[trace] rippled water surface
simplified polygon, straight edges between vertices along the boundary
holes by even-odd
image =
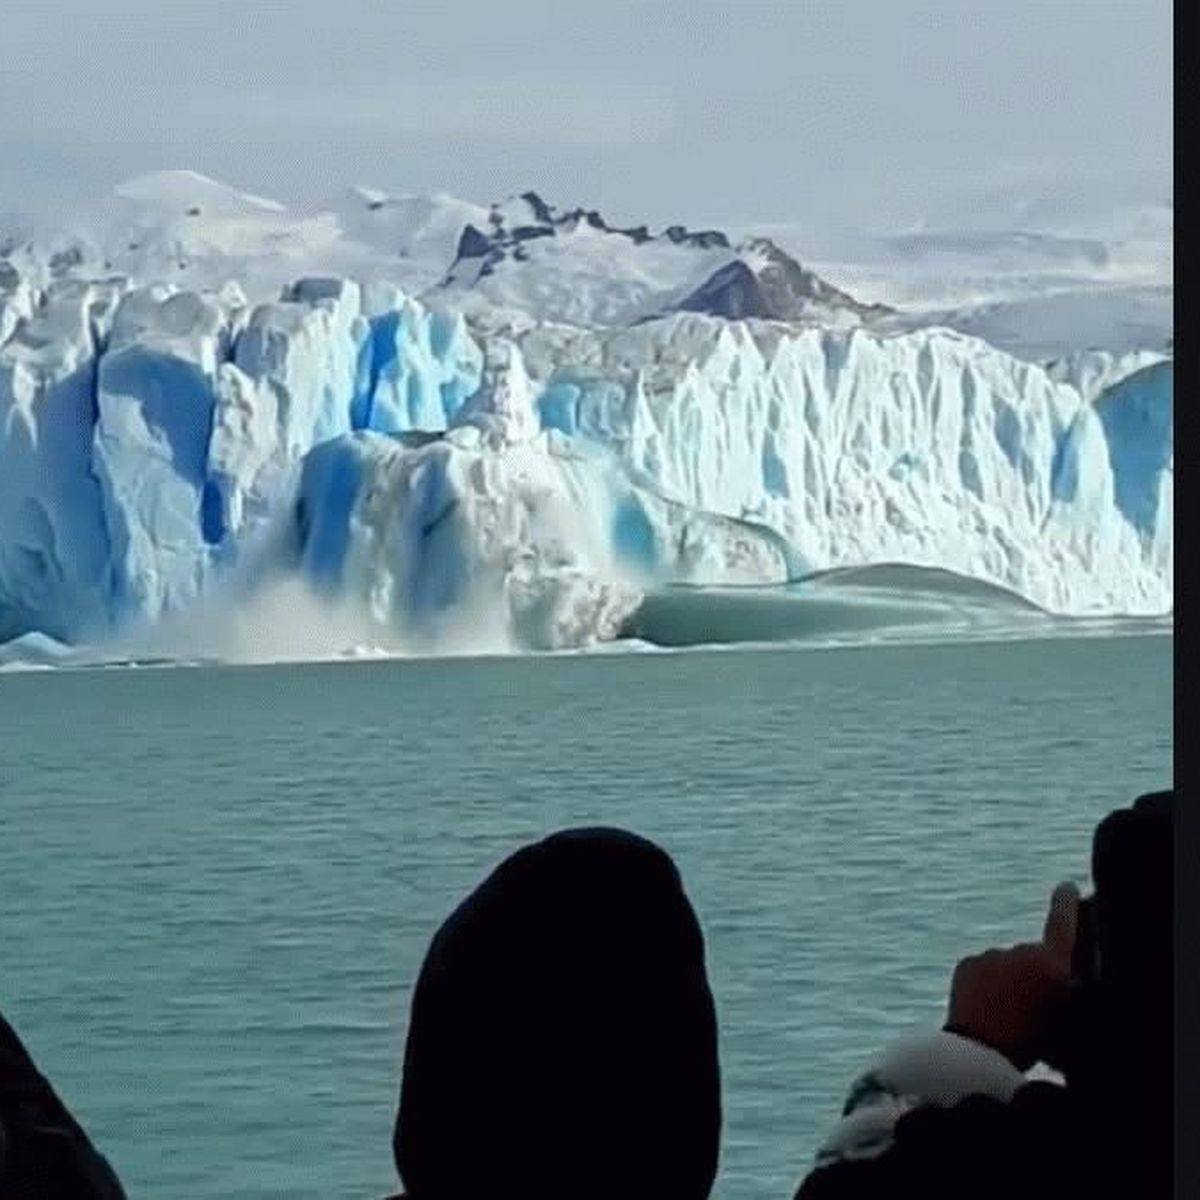
[[[1038,931],[1048,887],[1064,876],[1084,880],[1092,826],[1107,810],[1171,779],[1171,638],[1112,638],[984,644],[175,670],[56,671],[0,676],[0,1006],[122,1174],[132,1197],[374,1199],[393,1185],[390,1140],[409,990],[428,939],[449,908],[489,867],[524,841],[564,824],[624,824],[657,839],[676,856],[704,924],[721,1021],[726,1120],[720,1198],[788,1197],[861,1061],[898,1029],[936,1023],[956,956]]]

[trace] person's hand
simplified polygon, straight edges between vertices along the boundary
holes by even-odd
[[[988,951],[962,960],[957,966],[952,979],[946,1029],[986,1045],[1005,1055],[1019,1070],[1027,1070],[1042,1058],[1055,1024],[1071,992],[1071,965],[1081,893],[1069,882],[1054,889],[1041,942]]]

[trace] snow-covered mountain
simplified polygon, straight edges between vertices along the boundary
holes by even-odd
[[[469,223],[463,228],[445,284],[455,304],[468,308],[478,297],[498,308],[517,309],[542,320],[556,320],[585,325],[629,325],[680,310],[725,317],[846,324],[858,324],[890,313],[886,306],[862,304],[806,269],[767,238],[751,238],[734,245],[720,229],[691,230],[676,224],[654,235],[646,226],[614,228],[597,211],[578,208],[561,213],[532,191],[488,211],[486,224]]]
[[[311,213],[292,213],[276,202],[239,192],[190,171],[164,171],[125,182],[85,223],[89,229],[44,240],[0,227],[0,250],[44,283],[48,276],[87,278],[114,272],[143,282],[213,290],[232,279],[255,301],[275,298],[281,288],[301,273],[341,274],[394,284],[436,306],[471,312],[494,311],[585,325],[628,325],[680,309],[722,316],[858,324],[888,314],[886,306],[861,303],[805,268],[766,237],[748,237],[734,244],[721,230],[692,231],[679,224],[653,234],[647,227],[614,228],[596,210],[558,210],[531,191],[484,208],[449,196],[397,196],[357,186]]]
[[[627,325],[682,310],[716,315],[901,330],[939,325],[970,333],[1029,361],[1046,362],[1086,351],[1163,352],[1173,336],[1173,212],[1169,205],[1133,207],[1079,216],[1027,204],[995,212],[979,211],[977,227],[925,225],[900,233],[830,239],[821,232],[783,224],[733,230],[613,226],[592,208],[557,209],[532,191],[486,206],[444,195],[411,196],[357,186],[310,210],[293,210],[187,171],[162,171],[130,180],[76,219],[73,232],[0,222],[0,257],[19,262],[26,276],[44,283],[47,273],[87,278],[111,274],[205,291],[234,280],[252,302],[274,300],[285,285],[304,274],[339,275],[394,284],[433,307],[596,326]]]
[[[647,591],[668,584],[774,584],[833,568],[900,562],[951,571],[1004,588],[1055,613],[1160,614],[1172,610],[1173,371],[1157,353],[1067,358],[1048,371],[975,338],[856,301],[771,243],[709,231],[613,229],[591,211],[559,213],[532,194],[486,209],[443,198],[397,198],[359,188],[321,213],[299,215],[184,172],[131,182],[84,235],[46,239],[9,235],[0,271],[0,640],[37,633],[68,641],[114,638],[221,604],[236,611],[280,584],[301,584],[331,626],[349,621],[365,640],[435,643],[448,626],[494,630],[498,644],[562,647],[613,637],[628,627]]]

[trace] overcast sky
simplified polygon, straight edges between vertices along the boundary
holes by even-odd
[[[482,202],[533,186],[554,202],[597,204],[618,220],[833,223],[890,228],[951,211],[969,218],[976,195],[1075,192],[1117,199],[1170,199],[1172,136],[1172,7],[1169,0],[789,0],[440,0],[6,0],[0,20],[0,206],[25,208],[77,200],[143,170],[186,166],[284,201],[315,201],[358,181],[398,191],[448,191]]]

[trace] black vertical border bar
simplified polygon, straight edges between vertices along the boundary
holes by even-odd
[[[1175,1134],[1175,1196],[1200,1197],[1200,931],[1200,820],[1190,796],[1189,756],[1195,755],[1194,728],[1200,710],[1189,649],[1192,639],[1186,616],[1197,568],[1186,534],[1177,541],[1174,619],[1174,729],[1176,809],[1175,869],[1175,1033],[1174,1056]],[[1190,492],[1194,495],[1191,463],[1195,462],[1196,413],[1188,401],[1195,378],[1195,344],[1186,313],[1192,309],[1187,263],[1195,243],[1188,213],[1193,211],[1188,160],[1194,148],[1188,143],[1180,153],[1179,136],[1189,124],[1180,120],[1177,98],[1196,89],[1173,46],[1174,120],[1174,205],[1183,210],[1183,219],[1175,225],[1174,354],[1184,402],[1174,413],[1182,462],[1181,487],[1176,494],[1176,514],[1182,513],[1184,530],[1193,514],[1193,503],[1182,499]],[[1186,5],[1175,5],[1175,43],[1191,15]]]

